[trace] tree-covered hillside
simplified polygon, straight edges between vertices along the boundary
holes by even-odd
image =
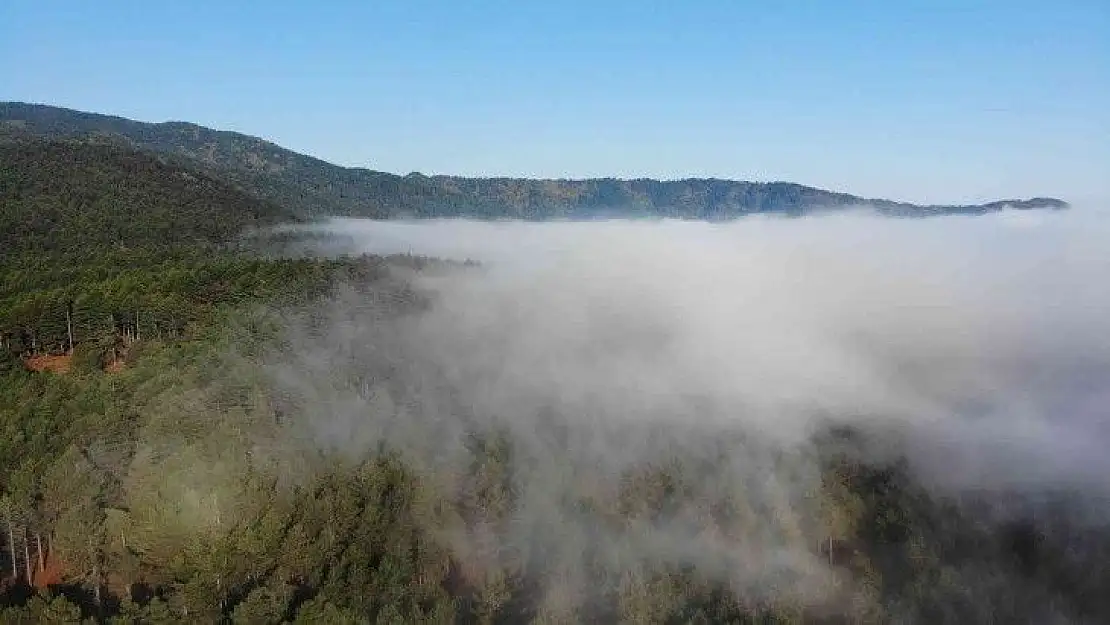
[[[1070,514],[1072,501],[1036,502],[1035,516],[1000,492],[966,501],[925,488],[888,444],[876,455],[872,433],[842,428],[816,432],[803,452],[752,445],[750,431],[702,430],[694,413],[667,430],[628,426],[621,434],[663,443],[615,470],[572,461],[567,451],[583,416],[544,406],[528,419],[547,428],[514,432],[483,415],[481,405],[455,387],[458,371],[422,360],[428,336],[420,322],[438,303],[419,276],[451,281],[475,269],[414,257],[280,258],[241,241],[242,229],[288,220],[292,214],[206,173],[110,142],[43,141],[10,131],[0,147],[0,617],[0,623],[451,623],[1102,623],[1110,620],[1110,537],[1102,524],[1085,524]],[[510,184],[487,180],[481,196],[513,195]],[[541,435],[558,454],[535,454]],[[458,436],[446,450],[435,445],[451,432]],[[759,471],[732,470],[756,459]],[[594,195],[620,194],[599,183]],[[413,455],[405,440],[427,452]]]
[[[163,162],[156,157],[127,148],[83,143],[19,139],[0,143],[0,348],[24,356],[70,350],[72,344],[110,342],[115,334],[136,335],[144,328],[155,334],[177,335],[199,315],[203,301],[216,302],[239,288],[258,290],[265,274],[289,270],[278,263],[269,265],[230,254],[244,229],[288,221],[293,216],[281,207],[257,199],[207,175]]]
[[[38,260],[82,252],[138,251],[159,248],[211,249],[232,242],[246,227],[260,227],[294,219],[293,213],[275,204],[263,201],[210,176],[165,162],[150,154],[119,147],[78,142],[31,140],[0,141],[0,201],[5,209],[0,216],[0,260],[9,260],[30,253]]]
[[[870,199],[783,182],[765,183],[707,179],[664,181],[645,179],[540,180],[511,178],[468,178],[412,174],[404,176],[358,168],[346,168],[291,151],[257,138],[181,122],[154,124],[48,106],[10,102],[0,104],[0,133],[123,143],[170,158],[179,159],[243,187],[256,196],[284,205],[304,216],[335,215],[386,218],[394,217],[577,218],[618,215],[710,219],[727,219],[754,213],[803,214],[814,210],[867,204],[892,215],[976,214],[1012,208],[1065,208],[1068,204],[1050,197],[962,206],[921,206],[878,199]]]

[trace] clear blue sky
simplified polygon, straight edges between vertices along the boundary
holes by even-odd
[[[720,0],[614,1],[442,1],[191,2],[3,0],[0,4],[0,99],[41,102],[152,121],[181,120],[257,135],[337,163],[390,171],[487,175],[663,177],[709,176],[761,180],[789,180],[866,195],[946,202],[1041,194],[1110,201],[1110,0],[886,1],[745,2]]]

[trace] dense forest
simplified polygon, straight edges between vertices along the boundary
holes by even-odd
[[[0,151],[0,623],[491,623],[1108,622],[1110,613],[1110,534],[1072,521],[1066,497],[1035,519],[1019,512],[999,521],[982,512],[995,501],[948,498],[921,486],[898,457],[875,462],[869,432],[829,428],[811,441],[818,473],[797,501],[759,483],[727,483],[713,459],[675,449],[602,475],[574,465],[556,501],[537,504],[537,473],[551,479],[535,450],[482,418],[474,404],[447,391],[448,373],[387,359],[394,329],[436,303],[413,277],[482,270],[416,257],[283,257],[243,231],[296,219],[299,211],[248,194],[250,179],[223,179],[206,169],[109,141],[51,141],[9,132]],[[322,445],[305,433],[328,411],[408,411],[415,417],[434,388],[441,413],[477,425],[465,433],[464,457],[413,456],[403,447]],[[356,294],[368,333],[335,331],[336,300]],[[827,575],[812,581],[790,565],[777,578],[775,554],[757,549],[770,543],[821,567]],[[337,343],[325,358],[287,360],[299,337],[326,334]],[[662,538],[678,532],[710,547],[696,557],[675,557]],[[768,466],[782,476],[797,470],[799,457],[769,453]],[[197,127],[136,125],[136,129],[205,137]],[[708,439],[726,455],[733,441],[712,431]],[[745,548],[749,564],[714,557]],[[744,583],[747,569],[758,571],[759,584]]]
[[[286,206],[303,216],[336,215],[381,218],[410,217],[459,217],[537,219],[617,216],[728,219],[754,213],[799,214],[842,207],[867,205],[889,215],[918,216],[953,214],[981,214],[1005,209],[1066,208],[1067,203],[1051,198],[1000,201],[979,205],[951,206],[922,206],[882,199],[869,199],[786,182],[763,183],[713,179],[658,180],[644,179],[535,180],[512,178],[466,178],[451,176],[400,175],[358,168],[345,168],[288,150],[261,139],[182,122],[154,124],[48,106],[9,102],[0,104],[0,134],[59,139],[74,138],[137,147],[233,182],[258,197]]]

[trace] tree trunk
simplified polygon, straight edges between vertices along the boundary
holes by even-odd
[[[45,568],[45,559],[43,549],[42,537],[40,532],[36,532],[35,537],[37,549],[38,563],[39,573],[43,572]]]
[[[74,339],[72,321],[72,302],[68,302],[66,310],[67,331],[68,341],[68,349],[69,353],[72,353],[74,348]]]
[[[9,549],[11,560],[11,571],[13,580],[18,578],[18,573],[16,551],[16,545],[14,541],[14,533],[10,510],[9,508],[7,516],[8,536]]]
[[[28,534],[26,528],[24,531],[24,549],[26,580],[28,585],[33,584],[33,576],[32,563],[30,553]]]

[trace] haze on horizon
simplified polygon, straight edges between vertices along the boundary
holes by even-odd
[[[114,5],[16,0],[0,9],[0,54],[15,60],[0,87],[0,100],[32,101],[152,121],[181,120],[255,135],[338,164],[396,172],[543,177],[713,177],[761,181],[783,180],[860,195],[924,203],[973,203],[1011,197],[1056,196],[1081,205],[1110,198],[1110,6],[1093,0],[1055,4],[1035,2],[913,3],[897,5],[864,2],[770,7],[710,0],[679,4],[494,3],[466,6],[444,2],[333,3],[308,10],[293,2],[270,3],[265,11],[208,1],[181,5]]]

